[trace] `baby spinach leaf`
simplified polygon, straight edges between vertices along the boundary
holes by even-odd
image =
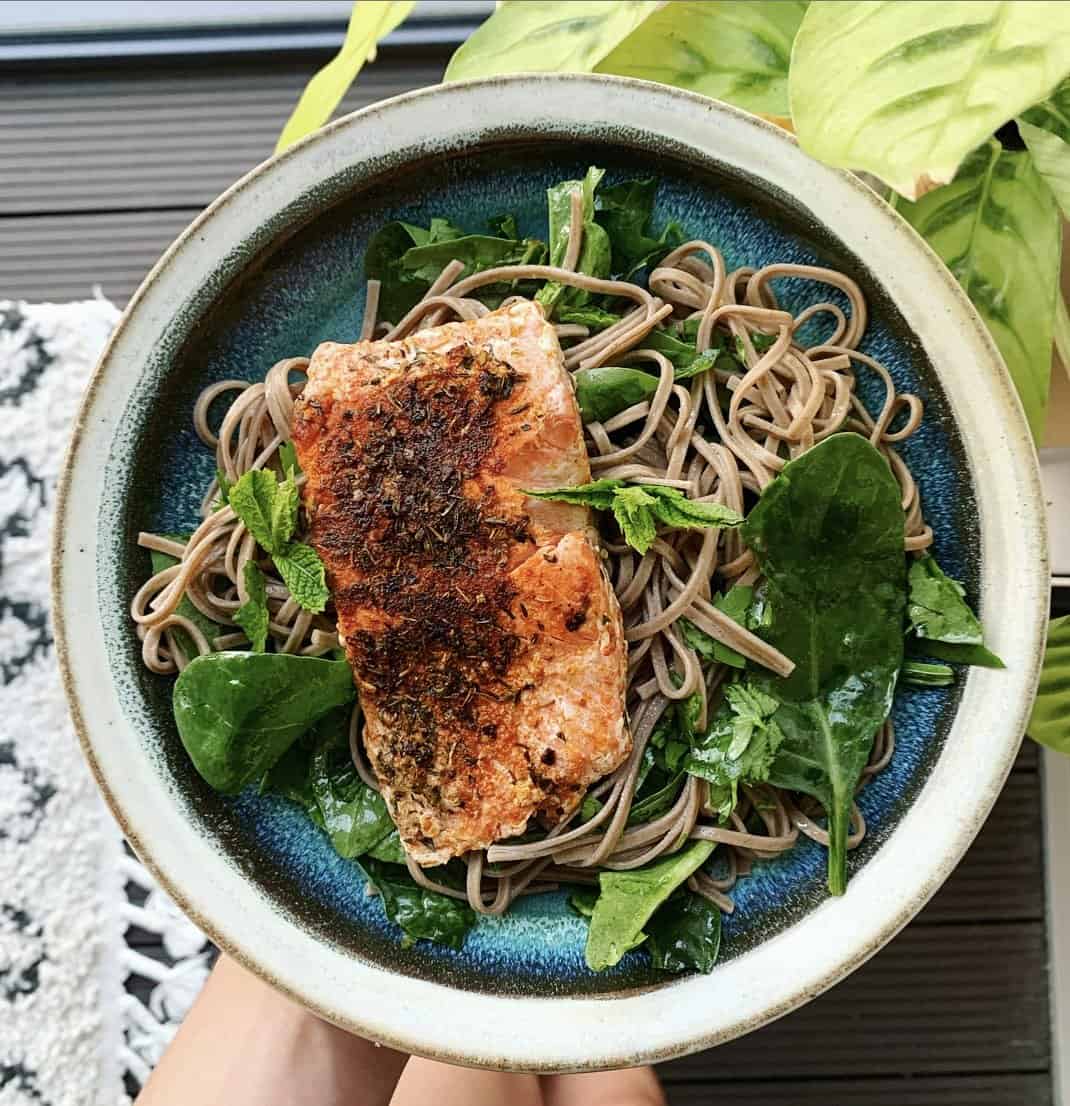
[[[325,566],[313,548],[301,542],[289,542],[271,559],[293,597],[303,609],[316,613],[323,611],[330,596],[325,582]]]
[[[854,791],[877,731],[888,715],[903,653],[902,624],[906,598],[903,514],[898,486],[884,458],[863,437],[848,433],[833,435],[788,464],[764,492],[744,523],[743,534],[764,573],[774,619],[762,636],[794,661],[797,667],[788,678],[756,678],[753,685],[781,702],[774,719],[784,735],[769,773],[770,783],[817,797],[828,813],[830,839],[828,881],[832,894],[843,894],[846,882],[846,839]]]
[[[352,701],[355,693],[348,663],[286,654],[238,652],[206,654],[193,660],[176,679],[173,697],[174,714],[181,739],[200,775],[217,791],[233,794],[249,783],[258,782],[295,741],[331,709]]]
[[[586,963],[594,972],[616,965],[625,953],[645,940],[644,926],[671,893],[708,859],[714,848],[713,842],[697,840],[675,854],[632,871],[604,871],[599,874],[600,893],[592,912],[585,952]]]
[[[220,626],[205,615],[183,594],[175,611],[177,615],[187,619],[200,629],[210,645],[220,632]],[[183,628],[176,626],[171,631],[173,639],[186,658],[190,661],[198,655],[198,650],[191,637]],[[155,574],[178,563],[178,559],[153,549],[150,553],[152,573]],[[162,535],[184,543],[188,540],[188,535],[173,535]]]
[[[588,305],[583,307],[563,308],[558,312],[559,322],[586,326],[593,332],[597,332],[615,324],[620,321],[621,316],[617,315],[598,307]]]
[[[1047,636],[1047,645],[1037,694],[1027,731],[1032,739],[1062,753],[1070,753],[1070,615],[1050,620]]]
[[[679,529],[699,529],[713,527],[734,527],[742,525],[743,517],[724,505],[688,500],[679,489],[650,484],[628,484],[621,480],[603,479],[587,485],[547,490],[525,491],[532,497],[586,505],[602,510],[611,510],[626,541],[639,552],[645,554],[655,539],[658,524]]]
[[[404,866],[406,862],[406,854],[398,832],[395,828],[393,831],[369,849],[367,855],[382,862],[396,864]]]
[[[687,772],[709,782],[709,802],[723,822],[728,818],[738,799],[738,787],[741,782],[756,783],[768,780],[775,755],[785,737],[773,717],[781,706],[778,700],[750,683],[726,685],[725,700],[713,717],[706,733],[697,737],[686,764]]]
[[[977,645],[983,642],[981,625],[964,600],[965,590],[961,584],[947,576],[931,554],[926,553],[913,562],[908,572],[909,594],[907,611],[910,624],[918,638],[968,645]]]
[[[582,887],[574,890],[570,895],[568,901],[570,907],[580,916],[589,919],[593,914],[599,894],[599,889],[590,887]]]
[[[653,820],[668,812],[678,798],[684,783],[685,772],[677,772],[667,783],[643,798],[634,802],[627,819],[628,825],[634,825]],[[675,742],[682,750],[685,755],[689,747],[682,743]]]
[[[650,953],[654,967],[663,971],[682,972],[695,970],[709,974],[717,959],[720,945],[722,916],[719,909],[704,897],[681,888],[673,893],[646,924],[648,935],[645,947]]]
[[[395,829],[382,797],[362,781],[353,765],[347,745],[333,749],[329,740],[321,740],[312,757],[310,767],[311,786],[321,815],[323,825],[338,855],[347,858],[360,857],[386,839]],[[330,725],[337,727],[339,721],[333,720]],[[340,725],[345,725],[344,711]]]
[[[659,378],[650,373],[631,367],[602,366],[577,371],[573,377],[578,404],[583,422],[604,421],[631,406],[651,399],[657,391]],[[689,359],[674,371],[674,380],[682,381],[713,368],[720,354],[712,349],[697,355],[691,347]]]
[[[418,886],[406,872],[393,865],[383,863],[365,855],[358,862],[380,895],[388,918],[400,926],[406,934],[405,944],[410,944],[419,938],[446,945],[458,951],[463,947],[465,936],[476,920],[475,912],[465,903]]]
[[[582,195],[583,235],[576,271],[587,275],[604,278],[609,276],[611,269],[610,242],[604,228],[594,221],[595,194],[605,170],[591,166],[582,181],[572,180],[563,181],[547,190],[548,210],[550,265],[560,265],[568,252],[570,234],[572,194],[578,190]],[[548,317],[564,307],[576,308],[588,303],[591,294],[582,289],[570,287],[551,281],[546,283],[536,296],[536,300],[545,308]]]
[[[311,750],[300,737],[289,748],[263,776],[260,785],[260,792],[278,795],[298,805],[319,828],[323,829],[322,816],[312,786],[310,775]]]
[[[659,237],[653,237],[650,231],[657,183],[654,178],[632,180],[600,189],[595,219],[606,231],[611,247],[612,273],[626,278],[645,266],[653,266],[658,259],[683,242],[683,233],[678,223],[671,221]]]
[[[427,232],[395,220],[384,225],[372,236],[365,251],[364,262],[364,280],[379,280],[378,318],[398,322],[426,293],[428,285],[417,278],[414,273],[404,270],[401,265],[401,259],[408,249],[426,240]]]
[[[546,0],[537,4],[515,0],[505,0],[453,55],[443,78],[448,81],[501,74],[538,71],[590,72],[615,45],[638,27],[659,5],[653,0],[628,0],[622,3],[606,3],[601,0]]]
[[[492,234],[501,238],[516,239],[520,238],[516,217],[510,213],[503,213],[491,217],[488,221],[488,226]]]
[[[250,560],[245,563],[243,575],[246,589],[249,596],[248,600],[239,607],[234,616],[236,623],[243,629],[250,640],[253,651],[263,653],[266,649],[266,644],[269,631],[269,614],[264,576],[255,561]]]
[[[1001,669],[1005,667],[1004,662],[983,645],[968,645],[910,638],[907,642],[907,649],[913,655],[920,655],[954,663]]]
[[[539,264],[545,259],[546,247],[541,241],[533,239],[520,241],[483,235],[466,235],[458,238],[435,241],[411,248],[402,255],[401,264],[403,270],[428,287],[439,275],[444,267],[452,261],[459,261],[465,266],[457,279],[462,279],[474,273],[505,265]]]
[[[1060,4],[995,4],[974,0],[927,7],[921,23],[916,5],[897,0],[815,0],[808,6],[795,40],[790,75],[791,114],[802,148],[829,165],[871,172],[911,199],[929,187],[951,181],[964,158],[1007,120],[1049,94],[1053,85],[1070,71],[1070,42]],[[835,89],[829,83],[829,58],[834,56],[844,61]]]
[[[939,687],[950,686],[954,681],[954,672],[947,664],[936,664],[907,659],[903,664],[900,671],[900,682],[907,685],[919,687]]]

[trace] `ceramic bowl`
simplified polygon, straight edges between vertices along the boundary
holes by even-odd
[[[92,769],[134,848],[182,907],[220,946],[279,988],[343,1027],[408,1050],[464,1063],[532,1070],[568,1070],[620,1066],[682,1053],[742,1034],[804,1002],[857,967],[913,916],[959,860],[989,810],[1011,765],[1034,691],[1047,599],[1046,553],[1035,455],[1013,388],[991,341],[953,279],[911,229],[861,182],[808,159],[787,133],[730,107],[660,85],[603,77],[554,75],[448,85],[398,97],[336,122],[246,176],[208,208],[170,248],[135,295],[102,359],[85,401],[61,489],[55,563],[56,629],[72,711]],[[280,357],[309,354],[321,339],[355,340],[363,308],[362,253],[370,234],[388,218],[424,223],[434,214],[477,229],[498,211],[517,212],[523,232],[545,234],[544,188],[593,164],[607,167],[609,180],[652,175],[660,180],[657,214],[722,247],[730,267],[782,260],[828,262],[859,280],[873,313],[863,347],[927,403],[925,426],[903,450],[917,478],[941,562],[966,584],[1006,671],[971,670],[951,689],[902,692],[894,706],[898,743],[894,761],[859,798],[870,832],[851,860],[847,895],[826,898],[823,851],[807,842],[739,883],[719,965],[709,976],[658,977],[638,951],[609,973],[592,975],[583,964],[585,925],[556,893],[528,898],[502,919],[483,919],[459,953],[421,942],[406,950],[353,863],[339,859],[321,833],[287,802],[249,794],[227,801],[209,790],[191,768],[174,730],[168,680],[144,671],[126,608],[149,563],[135,541],[138,529],[190,530],[214,461],[191,432],[191,405],[203,385],[226,376],[257,379]],[[816,294],[805,282],[782,282],[781,299],[798,307]]]

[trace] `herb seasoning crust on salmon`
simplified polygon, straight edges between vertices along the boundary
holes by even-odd
[[[619,766],[631,749],[625,714],[626,654],[620,610],[601,563],[587,507],[531,499],[523,492],[590,481],[580,416],[554,329],[532,302],[519,301],[472,321],[429,328],[397,342],[324,343],[315,351],[295,414],[293,441],[307,480],[303,492],[312,543],[325,563],[341,639],[355,676],[365,720],[365,749],[408,853],[420,865],[433,865],[524,832],[533,818],[548,828],[572,813],[591,784]]]

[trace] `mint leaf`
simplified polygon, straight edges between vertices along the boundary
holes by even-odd
[[[323,563],[314,549],[302,543],[290,542],[280,552],[273,555],[274,564],[294,599],[305,610],[315,613],[321,613],[325,608],[329,595],[325,580],[325,571]]]
[[[653,509],[658,520],[667,526],[679,529],[698,529],[712,527],[736,527],[744,522],[743,516],[723,504],[689,500],[679,489],[657,485],[644,485],[644,487],[657,501]]]
[[[612,509],[614,493],[623,486],[623,482],[615,479],[601,479],[585,485],[545,490],[525,490],[524,494],[536,498],[582,505],[602,510]]]
[[[284,473],[288,474],[291,478],[295,478],[303,472],[297,457],[292,441],[284,441],[279,447],[278,454]]]
[[[273,521],[276,509],[275,504],[278,494],[278,482],[273,472],[262,470],[252,470],[243,474],[231,488],[228,494],[229,504],[262,548],[269,553],[274,553],[276,548]]]
[[[299,507],[299,495],[292,470],[283,481],[277,485],[277,491],[272,505],[271,524],[272,547],[267,551],[274,553],[283,549],[292,536],[296,527]]]
[[[645,554],[656,538],[656,524],[652,509],[657,501],[644,487],[637,485],[617,488],[614,493],[612,509],[617,522],[627,543],[641,554]]]
[[[252,559],[244,564],[244,581],[249,598],[235,613],[235,621],[244,631],[250,640],[254,652],[265,652],[269,626],[269,613],[267,605],[265,580],[259,566]]]

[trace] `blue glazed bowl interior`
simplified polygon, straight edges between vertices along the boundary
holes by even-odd
[[[354,341],[359,335],[364,299],[362,256],[370,235],[394,218],[425,225],[434,215],[479,232],[496,213],[514,212],[523,234],[546,237],[545,188],[559,180],[581,176],[590,163],[607,167],[607,183],[640,175],[659,179],[656,225],[675,217],[690,237],[705,239],[722,249],[729,269],[781,261],[826,264],[843,270],[861,284],[872,314],[861,349],[886,364],[899,390],[915,391],[926,405],[925,422],[901,450],[917,480],[940,562],[976,596],[978,534],[969,479],[957,433],[931,366],[873,275],[825,228],[818,226],[788,198],[728,170],[714,171],[617,142],[505,143],[471,154],[439,157],[389,173],[305,220],[279,228],[268,246],[242,259],[242,276],[207,294],[205,304],[177,311],[183,338],[159,354],[140,379],[108,464],[106,509],[101,524],[100,608],[109,656],[135,739],[152,749],[161,776],[195,822],[280,911],[322,938],[389,969],[485,992],[548,995],[628,991],[672,982],[652,970],[644,953],[634,951],[609,973],[590,973],[583,962],[586,923],[570,911],[563,891],[523,898],[503,919],[482,918],[459,953],[423,942],[406,949],[377,898],[366,897],[360,868],[336,855],[325,835],[285,800],[247,793],[231,801],[214,794],[194,772],[177,737],[170,706],[171,680],[144,670],[136,637],[125,616],[130,598],[149,573],[148,555],[135,545],[138,530],[181,532],[195,528],[201,496],[214,471],[214,458],[192,432],[194,398],[207,384],[233,376],[256,381],[280,358],[310,354],[321,340]],[[893,713],[897,739],[894,759],[858,797],[869,831],[848,865],[855,872],[879,850],[922,785],[945,740],[960,690],[900,690]],[[733,891],[736,909],[725,921],[722,959],[737,956],[805,916],[824,896],[825,851],[803,837],[795,850],[773,861],[758,862]],[[806,281],[782,280],[773,285],[782,302],[795,311],[830,294]],[[873,410],[884,396],[880,382],[859,370],[859,393]]]

